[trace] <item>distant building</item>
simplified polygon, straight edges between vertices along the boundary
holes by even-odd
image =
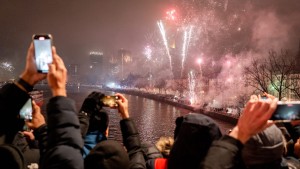
[[[119,59],[117,60],[121,61],[118,63],[121,63],[123,61],[124,64],[132,62],[132,55],[131,51],[123,49],[119,49],[118,52],[118,57]]]
[[[119,49],[118,52],[117,58],[117,62],[119,69],[120,76],[123,81],[127,76],[129,72],[127,70],[126,72],[126,67],[129,66],[130,62],[131,64],[133,60],[131,51],[123,49]]]
[[[104,80],[105,73],[106,69],[106,60],[103,54],[103,52],[93,51],[89,53],[89,61],[90,61],[88,78],[88,82],[92,84],[97,84]]]
[[[68,66],[67,64],[68,78],[68,83],[79,83],[79,73],[78,75],[79,71],[79,65],[77,64],[69,64]]]
[[[72,76],[77,76],[79,71],[79,65],[77,64],[70,64],[67,66],[68,74]]]

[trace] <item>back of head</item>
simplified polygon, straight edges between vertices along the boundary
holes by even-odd
[[[90,118],[88,131],[98,131],[102,133],[104,133],[108,127],[109,121],[109,117],[107,112],[103,109],[99,110],[101,111],[95,111]]]
[[[162,153],[163,157],[167,158],[169,156],[170,152],[171,149],[174,143],[174,139],[170,137],[160,137],[160,138],[156,144],[155,145],[160,152]]]
[[[207,153],[208,150],[213,141],[220,138],[222,135],[220,130],[217,124],[210,118],[206,116],[199,114],[191,113],[183,117],[182,123],[177,123],[181,126],[176,126],[178,133],[173,146],[170,153],[168,163],[168,168],[175,169],[184,169],[188,168],[190,169],[197,168]]]
[[[267,165],[275,167],[276,165],[279,166],[284,152],[284,145],[282,132],[280,130],[276,125],[272,125],[260,133],[253,136],[246,142],[242,151],[242,157],[244,162],[246,166],[250,166],[248,167],[255,166],[256,168],[259,166],[265,166]]]
[[[1,145],[0,148],[0,168],[13,169],[21,169],[25,168],[25,160],[23,155],[21,151],[16,147],[15,146],[6,144],[7,145]]]
[[[128,169],[129,167],[129,159],[128,155],[123,146],[119,143],[115,141],[109,140],[104,140],[106,141],[102,141],[99,143],[91,150],[89,155],[85,158],[84,163],[85,169]]]

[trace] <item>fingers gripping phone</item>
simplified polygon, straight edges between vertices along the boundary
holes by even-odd
[[[52,36],[49,34],[42,34],[40,35],[33,35],[32,40],[33,40],[35,57],[35,61],[37,69],[38,72],[43,73],[48,73],[49,69],[48,64],[52,63],[53,59],[52,54]]]
[[[300,102],[294,101],[296,102],[283,102],[279,101],[277,105],[277,107],[270,120],[272,120],[280,122],[288,122],[298,120],[300,120]]]
[[[32,100],[33,99],[29,98],[20,110],[19,115],[20,113],[20,118],[26,120],[32,120],[32,110],[33,112],[32,104]]]

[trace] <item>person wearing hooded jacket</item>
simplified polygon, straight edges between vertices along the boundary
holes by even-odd
[[[40,159],[39,168],[44,169],[83,169],[83,161],[81,153],[81,150],[83,143],[80,132],[79,123],[76,113],[75,106],[75,102],[67,97],[66,90],[67,71],[62,59],[57,55],[55,47],[52,47],[53,63],[49,65],[49,70],[48,74],[43,74],[37,73],[36,67],[34,63],[34,48],[32,43],[28,50],[26,67],[25,72],[29,71],[28,76],[29,80],[27,81],[24,79],[27,83],[32,84],[31,81],[33,79],[41,80],[47,76],[48,84],[52,92],[52,96],[47,105],[47,125],[45,124],[45,120],[42,114],[41,114],[39,106],[33,103],[33,107],[32,120],[26,122],[29,128],[33,129],[35,136],[39,142],[40,154]]]
[[[24,70],[19,77],[19,79],[13,83],[9,83],[3,86],[0,90],[0,110],[1,114],[0,123],[0,146],[3,146],[11,150],[10,152],[12,158],[8,159],[9,156],[0,157],[1,167],[6,168],[26,168],[26,164],[27,160],[19,149],[19,148],[13,146],[13,141],[18,132],[23,130],[24,123],[24,119],[20,118],[19,113],[20,110],[30,97],[31,96],[27,93],[33,90],[33,86],[39,81],[45,78],[47,74],[38,73],[34,61],[33,44],[31,44],[27,53],[26,61],[26,65]],[[13,156],[17,154],[19,156]]]
[[[235,169],[246,168],[242,161],[242,150],[247,141],[253,136],[259,133],[274,124],[274,123],[269,120],[276,108],[278,99],[274,98],[270,99],[267,101],[263,101],[255,97],[251,97],[250,101],[247,103],[242,115],[239,119],[237,124],[229,134],[224,136],[219,140],[213,142],[213,143],[209,149],[204,161],[202,161],[199,168],[204,169]]]
[[[146,167],[145,161],[141,146],[141,143],[137,129],[133,120],[130,118],[128,110],[128,100],[121,94],[117,93],[116,96],[120,99],[116,100],[118,105],[117,108],[122,120],[120,121],[120,125],[123,139],[123,143],[126,148],[127,152],[125,152],[123,148],[119,146],[121,145],[111,140],[105,140],[98,143],[90,152],[86,157],[84,162],[85,166],[85,169],[101,169],[99,168],[108,169],[122,168],[127,169],[145,169]]]
[[[96,144],[102,141],[107,140],[109,127],[108,129],[109,119],[109,117],[107,112],[102,108],[103,106],[101,102],[101,100],[105,95],[100,92],[94,91],[88,95],[85,99],[82,105],[78,114],[78,118],[79,118],[82,137],[84,141],[84,146],[82,151],[83,157],[84,158],[88,155],[92,148],[93,149],[96,145]]]
[[[186,114],[188,115],[178,117],[176,120],[176,126],[174,132],[174,137],[175,141],[172,147],[168,158],[158,158],[147,162],[147,167],[153,169],[183,169],[187,168],[191,169],[195,169],[199,167],[199,162],[203,160],[210,146],[214,140],[221,138],[222,134],[218,125],[209,117],[201,114],[193,113]]]

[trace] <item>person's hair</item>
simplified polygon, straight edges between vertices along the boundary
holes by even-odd
[[[164,157],[167,158],[169,155],[172,147],[174,143],[174,139],[171,137],[160,137],[160,138],[156,144],[157,149],[161,152]]]

